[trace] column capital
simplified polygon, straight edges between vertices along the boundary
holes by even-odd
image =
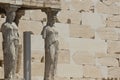
[[[52,22],[54,17],[56,17],[57,20],[57,13],[62,9],[52,8],[44,8],[42,9],[41,10],[41,11],[46,13],[47,17],[47,25]]]
[[[20,9],[20,6],[9,4],[5,4],[7,5],[2,5],[1,8],[3,8],[6,12],[13,11],[17,11],[18,9],[19,7]]]
[[[61,9],[53,8],[42,8],[41,11],[44,12],[48,15],[51,15],[49,14],[56,16],[57,14]]]

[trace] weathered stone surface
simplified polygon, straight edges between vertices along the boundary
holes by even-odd
[[[109,77],[111,77],[115,78],[116,77],[117,78],[118,77],[119,79],[120,75],[120,67],[112,67],[108,68],[108,73]]]
[[[44,49],[44,40],[43,40],[41,35],[32,35],[31,38],[31,49],[34,50],[39,50]]]
[[[64,10],[68,10],[69,6],[69,1],[65,0],[61,0],[61,9]]]
[[[47,1],[45,0],[3,0],[5,1],[1,0],[0,1],[1,3],[6,4],[11,4],[23,6],[27,6],[28,9],[28,7],[33,9],[33,7],[36,8],[45,7],[56,8],[60,8],[60,1],[58,0]]]
[[[107,19],[111,21],[117,22],[118,20],[120,23],[120,15],[114,15],[113,17],[113,15],[107,18]]]
[[[40,35],[43,27],[41,22],[37,21],[33,21],[25,20],[20,20],[19,26],[20,32],[29,31],[31,31],[35,34]]]
[[[120,14],[119,10],[120,10],[119,6],[113,5],[108,6],[101,2],[99,2],[96,7],[97,11],[97,12],[101,13],[110,14]],[[109,0],[107,0],[107,1],[108,1]]]
[[[102,77],[100,78],[107,78],[108,76],[108,67],[107,66],[103,66],[95,64],[98,66],[99,66],[101,73]]]
[[[95,53],[102,52],[106,53],[107,51],[107,46],[106,42],[102,40],[98,40],[86,39],[72,38],[69,39],[69,44],[70,50],[84,51],[93,52],[97,52]],[[98,45],[99,45],[99,46],[98,47]]]
[[[69,37],[69,25],[68,24],[60,23],[57,23],[55,24],[56,28],[57,32],[58,30],[58,36],[61,37]]]
[[[44,50],[33,50],[31,51],[32,55],[31,53],[32,62],[37,62],[41,63],[45,61],[43,60],[42,62],[42,58],[43,58],[45,54]]]
[[[83,77],[83,70],[81,65],[77,65],[67,64],[58,64],[57,71],[57,76],[64,77]]]
[[[120,41],[109,41],[108,44],[108,53],[111,54],[120,54]]]
[[[103,16],[101,14],[97,13],[83,12],[82,15],[82,23],[83,25],[87,25],[94,29],[96,29],[100,27],[104,27],[105,25],[105,20]]]
[[[72,57],[75,63],[78,64],[95,64],[95,60],[94,55],[91,51],[91,53],[89,52],[77,52],[75,53],[74,53]]]
[[[69,11],[69,18],[67,19],[70,19],[72,24],[80,24],[81,20],[82,20],[82,16],[81,13],[77,12],[73,10],[74,11],[70,10],[72,11]]]
[[[21,20],[30,20],[30,10],[25,10],[25,14],[21,17]]]
[[[101,52],[99,53],[95,53],[95,57],[99,58],[107,56],[107,53],[103,53]]]
[[[89,11],[91,7],[92,5],[93,7],[93,4],[92,0],[61,0],[61,6],[62,10],[70,10],[81,11],[79,10]]]
[[[45,13],[43,12],[40,11],[42,10],[30,10],[30,20],[39,20],[39,23],[41,19],[42,21],[45,17],[47,20],[47,17]]]
[[[118,40],[119,36],[118,33],[117,33],[115,28],[99,28],[96,30],[100,38],[104,40]]]
[[[119,0],[102,0],[104,4],[109,5],[111,5],[117,2],[119,2]]]
[[[44,74],[44,64],[42,63],[33,62],[31,68],[32,72],[31,70],[32,76],[43,76]]]
[[[58,59],[58,64],[66,64],[70,63],[70,51],[66,49],[62,50],[59,50]]]
[[[118,62],[118,58],[120,58],[120,36],[119,38],[120,32],[120,4],[119,0],[61,0],[62,4],[62,6],[61,10],[58,14],[58,21],[61,23],[56,23],[56,26],[58,30],[60,39],[59,40],[59,50],[60,48],[58,59],[58,67],[57,76],[56,80],[103,80],[103,78],[108,78],[108,76],[110,80],[116,80],[115,77],[120,77],[120,69],[118,66],[120,65]],[[32,39],[31,43],[32,43],[31,49],[32,53],[32,80],[43,80],[44,68],[44,61],[45,63],[44,56],[44,41],[41,36],[41,30],[46,23],[45,21],[42,25],[41,20],[46,21],[47,19],[45,13],[40,11],[41,10],[27,10],[26,9],[25,14],[20,21],[19,29],[20,33],[20,39],[22,43],[23,38],[22,37],[24,36],[21,34],[25,31],[31,31],[35,34],[33,36],[32,34]],[[0,60],[2,59],[3,61],[2,42],[2,38],[0,33]],[[21,70],[19,73],[21,78],[22,76],[23,78],[23,60],[22,58]],[[0,68],[0,79],[3,78],[4,74],[3,68]],[[0,18],[0,25],[4,22],[6,17],[4,18]],[[91,8],[95,9],[94,13],[90,11]],[[70,19],[71,23],[67,24],[69,18],[69,21]],[[31,5],[35,5],[37,4],[31,3]],[[103,1],[103,3],[101,2],[99,1]],[[41,64],[41,60],[43,61]],[[115,15],[112,14],[117,14]],[[82,64],[83,66],[80,65]]]
[[[106,26],[109,27],[116,28],[120,28],[120,21],[116,21],[106,20]]]
[[[59,49],[69,49],[69,41],[68,43],[69,39],[70,38],[64,38],[60,37],[59,40]]]
[[[94,38],[95,37],[95,33],[93,29],[91,28],[89,27],[91,26],[84,25],[70,24],[70,37],[74,37],[83,38]]]
[[[86,65],[83,67],[84,71],[84,77],[97,78],[102,78],[102,74],[100,68],[99,68],[95,66],[90,65]]]
[[[44,77],[42,76],[32,76],[31,79],[34,80],[43,80]]]
[[[66,77],[57,77],[59,76],[55,77],[55,80],[70,80],[70,78]]]
[[[57,17],[60,23],[67,23],[67,19],[69,19],[69,14],[70,14],[68,10],[60,10],[62,11],[58,12]]]
[[[82,78],[78,80],[96,80],[93,78],[94,79],[91,78]]]
[[[0,68],[0,79],[3,79],[4,77],[4,70],[1,66]]]
[[[92,5],[93,7],[93,4],[91,0],[71,0],[69,9],[72,9],[78,11],[82,10],[89,11],[89,10],[91,7]]]
[[[118,60],[116,58],[108,57],[101,57],[103,58],[98,58],[98,63],[102,65],[103,66],[119,66]]]
[[[81,18],[82,17],[81,13],[77,12],[73,10],[61,10],[58,14],[58,18],[59,22],[63,23],[67,23],[68,21],[66,20],[70,19],[71,21],[71,23],[78,24],[80,24]],[[73,16],[74,16],[74,17],[73,18]]]

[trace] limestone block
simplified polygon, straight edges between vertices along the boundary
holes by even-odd
[[[55,80],[71,80],[67,77],[57,77],[59,76],[55,77]]]
[[[96,30],[100,38],[104,40],[118,40],[119,36],[118,33],[117,33],[115,28],[99,28]]]
[[[108,73],[109,77],[117,78],[118,77],[119,79],[120,75],[120,67],[109,67],[108,69]]]
[[[33,20],[39,20],[39,21],[44,19],[42,18],[46,18],[47,20],[47,17],[45,13],[40,10],[30,10],[30,19]]]
[[[58,64],[66,64],[70,63],[70,51],[68,50],[59,50],[58,59]]]
[[[70,38],[65,38],[64,36],[64,38],[60,37],[59,40],[59,49],[69,49],[69,41],[68,43],[69,39]]]
[[[31,68],[32,77],[33,76],[43,76],[44,74],[44,64],[42,63],[33,62]]]
[[[74,37],[83,38],[94,38],[95,37],[95,33],[93,29],[91,28],[89,27],[91,26],[84,25],[70,24],[70,37]]]
[[[4,70],[1,66],[0,68],[0,79],[3,79],[4,77]]]
[[[115,21],[119,21],[120,23],[120,15],[113,15],[107,18],[107,19],[114,22]]]
[[[102,76],[100,68],[99,68],[95,66],[90,65],[86,65],[83,67],[84,71],[84,77],[97,78],[102,78]]]
[[[82,10],[86,11],[90,11],[88,10],[92,7],[90,6],[93,6],[93,4],[91,0],[71,0],[69,9],[75,10],[78,11]]]
[[[73,10],[72,10],[70,11],[69,12],[69,19],[70,19],[72,24],[80,24],[81,20],[82,20],[82,16],[81,13]]]
[[[78,12],[73,10],[62,10],[57,14],[59,22],[63,23],[67,23],[67,20],[70,19],[71,21],[71,23],[78,24],[80,24],[81,18],[81,13]]]
[[[80,78],[82,79],[78,79],[81,80],[96,80],[92,78]],[[97,80],[98,80],[98,79],[97,78]]]
[[[66,23],[67,21],[68,18],[69,20],[69,16],[70,14],[68,10],[62,10],[58,12],[57,17],[60,23]]]
[[[78,64],[95,64],[95,60],[94,55],[91,51],[91,53],[89,52],[84,52],[80,51],[82,52],[77,52],[72,55],[74,56],[72,56],[75,63]]]
[[[107,45],[105,41],[104,40],[100,40],[86,39],[72,38],[69,39],[69,43],[70,47],[69,45],[70,49],[71,50],[84,51],[96,53],[103,53],[101,52],[106,53],[107,51]],[[99,45],[99,46],[98,47],[98,45]]]
[[[83,69],[81,65],[77,65],[67,64],[58,64],[57,69],[57,76],[62,77],[83,77]]]
[[[95,66],[99,66],[99,69],[100,67],[102,77],[100,78],[107,78],[108,76],[108,67],[106,66],[97,65]]]
[[[99,58],[107,56],[107,53],[95,53],[95,57]]]
[[[33,21],[25,20],[20,20],[19,26],[19,30],[22,32],[27,31],[31,31],[35,34],[39,34],[40,35],[43,27],[41,22],[37,21]]]
[[[21,20],[30,20],[30,10],[25,10],[25,15],[21,17]]]
[[[44,38],[43,40],[41,35],[32,35],[31,38],[31,49],[34,50],[39,50],[44,49]]]
[[[97,11],[97,12],[101,13],[110,14],[120,14],[119,9],[120,11],[120,7],[115,5],[112,5],[108,6],[103,3],[99,2],[96,7]]]
[[[82,24],[85,25],[89,25],[91,28],[96,29],[100,27],[104,27],[106,24],[105,25],[105,20],[103,16],[101,14],[97,13],[83,12],[82,15]]]
[[[31,53],[32,62],[38,62],[41,63],[45,61],[43,60],[42,62],[42,58],[43,58],[45,54],[44,50],[32,50]]]
[[[108,27],[119,28],[120,28],[120,21],[115,21],[107,20],[106,23],[107,28]]]
[[[70,3],[69,5],[70,1],[68,0],[61,0],[61,10],[68,10],[69,8],[69,7]]]
[[[120,41],[109,41],[108,44],[108,53],[111,54],[120,54]]]
[[[110,57],[101,57],[103,58],[98,58],[98,63],[102,65],[103,66],[119,66],[118,60],[116,58]]]
[[[120,0],[102,0],[104,4],[109,5],[111,5],[119,1]]]
[[[31,79],[34,80],[43,80],[45,78],[42,76],[31,76]]]
[[[61,37],[69,37],[69,25],[68,24],[60,23],[55,23],[56,29],[58,31],[58,35]]]

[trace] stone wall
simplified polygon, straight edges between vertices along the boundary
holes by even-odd
[[[59,55],[58,62],[57,75],[56,80],[120,80],[120,0],[61,0],[62,5],[62,9],[58,14],[58,20],[56,24],[56,26],[59,32],[59,43],[60,41],[59,50]],[[20,21],[19,28],[21,44],[22,44],[22,36],[24,31],[31,31],[35,34],[33,35],[32,36],[32,80],[41,80],[43,79],[44,69],[44,42],[42,38],[41,37],[41,31],[46,22],[46,17],[45,13],[44,13],[39,10],[29,10],[25,11],[26,14],[22,18]],[[4,18],[0,18],[0,24],[4,23]],[[19,72],[21,76],[22,76],[22,74],[23,68],[21,64],[21,71]],[[4,59],[1,57],[2,55],[2,47],[0,46],[0,48],[1,54],[0,59]],[[1,46],[2,39],[1,34],[0,32],[0,44]],[[2,66],[0,69],[0,74],[4,71]],[[0,76],[1,77],[3,77],[3,73],[2,76],[1,75]]]

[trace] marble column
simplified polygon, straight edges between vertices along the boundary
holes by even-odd
[[[46,26],[44,26],[41,34],[44,40],[45,46],[45,67],[44,76],[44,80],[54,80],[56,75],[56,69],[57,65],[58,53],[59,47],[58,49],[59,44],[58,37],[58,31],[56,30],[56,26],[54,25],[56,20],[56,16],[59,10],[58,9],[54,9],[49,8],[45,9],[42,9],[42,11],[46,13],[47,17],[47,22]]]
[[[3,48],[4,64],[4,76],[5,80],[15,80],[16,76],[16,64],[18,52],[19,38],[18,27],[14,21],[16,16],[16,11],[17,11],[19,7],[14,5],[7,5],[5,6],[4,7],[5,10],[6,14],[5,12],[6,17],[6,21],[2,24],[1,29],[3,40],[2,46]]]

